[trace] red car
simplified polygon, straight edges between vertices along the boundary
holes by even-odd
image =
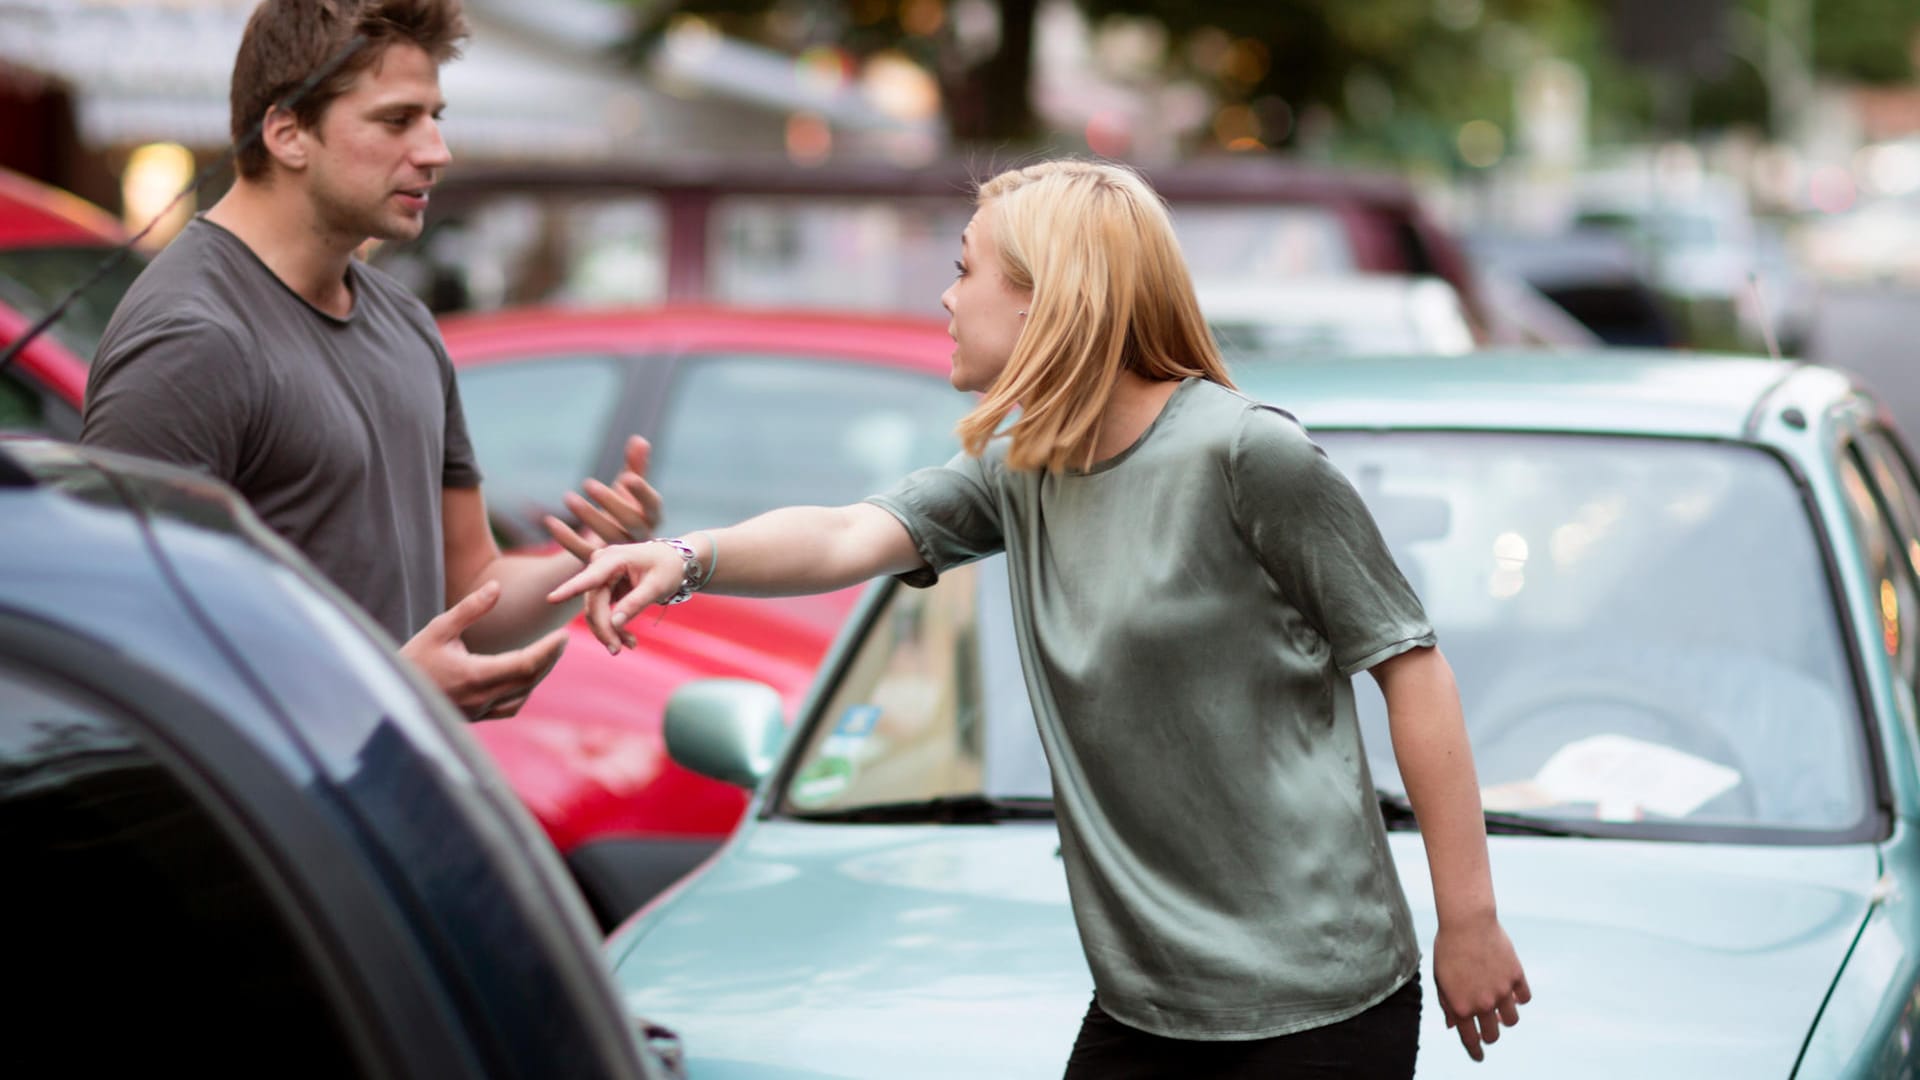
[[[557,500],[590,475],[609,479],[620,466],[625,437],[636,432],[653,443],[650,479],[665,498],[664,536],[732,523],[780,505],[848,503],[885,488],[916,467],[943,462],[957,449],[952,427],[973,402],[948,383],[952,343],[941,320],[694,308],[608,312],[542,310],[444,318],[440,324],[456,370],[497,533],[508,547],[544,541],[541,514],[567,516]],[[679,684],[692,678],[742,676],[769,683],[795,705],[858,593],[850,590],[824,596],[771,600],[701,597],[634,624],[640,647],[610,657],[577,620],[574,643],[517,717],[472,728],[571,865],[596,912],[609,926],[708,854],[729,833],[747,804],[742,791],[678,768],[665,754],[660,725],[665,700]]]
[[[8,170],[0,169],[0,351],[10,346],[70,290],[88,278],[126,236],[115,219],[91,203]],[[0,373],[0,430],[40,432],[68,439],[77,438],[88,364],[117,302],[144,265],[138,255],[132,255],[74,302],[62,319],[28,345]]]

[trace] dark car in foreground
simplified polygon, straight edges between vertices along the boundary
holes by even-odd
[[[405,668],[386,639],[223,487],[186,472],[40,439],[0,439],[0,866],[0,935],[12,1000],[5,1013],[7,1072],[29,1066],[53,1075],[197,1075],[652,1078],[670,1075],[657,1045],[642,1041],[615,998],[587,911],[553,852],[444,700]]]

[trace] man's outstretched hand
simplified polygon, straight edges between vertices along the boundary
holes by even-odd
[[[493,655],[470,653],[462,639],[463,632],[497,604],[502,589],[498,582],[489,580],[432,621],[404,645],[399,652],[437,685],[470,720],[505,718],[516,714],[533,690],[557,662],[566,645],[569,632],[561,628],[520,649]]]

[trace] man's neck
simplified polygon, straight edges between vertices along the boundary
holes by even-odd
[[[228,230],[246,244],[278,278],[317,309],[344,319],[352,312],[353,297],[347,283],[348,268],[355,248],[362,239],[334,235],[317,221],[303,193],[290,183],[268,185],[242,178],[205,215],[208,220]]]

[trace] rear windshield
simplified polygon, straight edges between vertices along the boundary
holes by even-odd
[[[79,247],[0,250],[0,303],[13,308],[32,324],[47,314],[74,288],[84,281],[110,256],[112,248]],[[129,255],[102,279],[76,298],[61,318],[46,332],[84,363],[90,363],[117,304],[145,265],[138,256]]]

